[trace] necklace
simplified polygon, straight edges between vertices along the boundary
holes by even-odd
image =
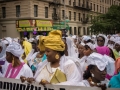
[[[91,76],[88,80],[88,82],[89,82],[91,86],[96,86],[98,87],[102,84],[100,83],[96,83],[92,81]]]

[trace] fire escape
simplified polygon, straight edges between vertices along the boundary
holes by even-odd
[[[87,2],[83,1],[82,3],[78,2],[77,4],[76,0],[73,2],[73,7],[80,10],[85,11],[90,11],[91,9],[90,5],[89,4],[89,0],[85,1]],[[89,19],[86,15],[85,17],[85,13],[83,13],[83,18],[81,18],[81,22],[84,24],[88,23]]]
[[[58,8],[59,9],[58,7],[62,4],[60,4],[60,0],[53,0],[49,1],[49,7],[53,6],[53,10],[52,17],[53,20],[59,20],[60,18],[59,17],[58,10],[59,12]]]

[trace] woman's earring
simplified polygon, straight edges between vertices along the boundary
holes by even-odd
[[[12,61],[12,66],[14,66],[14,57]]]
[[[57,54],[55,55],[55,59],[59,60],[57,59],[59,59],[59,55]]]
[[[91,73],[91,76],[94,77],[94,75],[95,74]]]

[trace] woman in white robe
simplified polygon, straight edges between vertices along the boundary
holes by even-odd
[[[109,80],[108,80],[105,78],[107,73],[111,75],[113,75],[115,70],[114,60],[110,57],[106,55],[103,56],[103,55],[96,53],[92,53],[89,57],[88,55],[87,61],[88,67],[83,76],[84,78],[85,79],[81,82],[77,84],[80,86],[91,87],[99,87],[106,88],[107,85],[108,87]]]
[[[2,75],[2,73],[0,73],[0,77],[10,78],[19,79],[20,79],[20,76],[33,77],[33,74],[31,70],[28,66],[28,65],[22,62],[21,63],[20,57],[23,53],[24,52],[21,46],[21,45],[16,42],[12,42],[6,49],[6,59],[8,63],[7,62],[6,67],[7,67]]]
[[[41,42],[39,46],[41,51],[44,47],[47,58],[47,60],[45,60],[42,64],[41,62],[36,73],[34,77],[35,81],[43,85],[48,84],[66,85],[75,85],[82,80],[82,77],[81,72],[79,72],[77,67],[73,60],[68,57],[64,55],[65,45],[63,41],[62,40],[61,35],[62,37],[61,31],[57,30],[53,31],[51,31],[48,36],[44,37],[41,37],[40,40]],[[57,79],[57,83],[54,79],[55,76]],[[22,81],[26,78],[24,77],[23,77]]]
[[[6,44],[5,46],[4,42],[0,41],[0,64],[2,68],[0,71],[3,73],[6,67],[5,64],[6,64],[5,60],[6,62]]]

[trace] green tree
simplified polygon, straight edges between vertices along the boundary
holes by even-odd
[[[114,5],[112,6],[111,6],[106,14],[102,14],[98,15],[95,19],[92,20],[91,32],[95,34],[101,33],[108,34],[115,33],[116,32],[120,32],[120,6]]]

